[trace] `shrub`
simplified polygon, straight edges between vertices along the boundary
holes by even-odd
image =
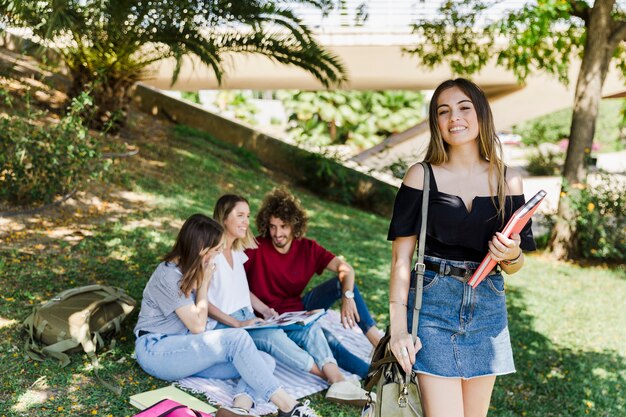
[[[14,111],[12,115],[3,114],[0,119],[0,198],[14,205],[33,205],[49,203],[57,196],[66,194],[83,186],[86,182],[100,174],[106,166],[100,160],[100,154],[96,140],[90,135],[81,115],[85,114],[91,103],[91,99],[84,93],[73,100],[67,114],[58,121],[51,120],[46,113],[34,109],[27,104],[24,111]]]
[[[619,176],[602,174],[591,185],[587,184],[577,192],[568,192],[571,204],[577,214],[576,223],[576,237],[581,257],[588,259],[597,259],[622,262],[626,262],[626,181]]]
[[[522,136],[522,142],[528,146],[535,146],[541,143],[556,143],[563,138],[569,137],[572,117],[572,108],[566,108],[513,126],[513,132]],[[623,108],[626,108],[626,99],[601,99],[596,127],[594,141],[601,145],[603,151],[619,151],[625,148],[626,142],[623,138],[623,129],[626,124]]]
[[[529,174],[533,176],[551,176],[560,174],[564,158],[563,152],[559,150],[546,147],[541,147],[529,155],[528,159],[526,169]]]
[[[355,149],[364,149],[375,145],[394,133],[401,132],[421,122],[425,118],[424,96],[422,92],[388,90],[384,91],[321,91],[319,92],[282,90],[277,96],[282,101],[289,116],[289,134],[298,142],[318,146],[345,144]]]
[[[351,204],[354,197],[355,191],[353,186],[350,182],[345,170],[336,157],[327,152],[322,152],[321,154],[311,153],[302,161],[303,167],[303,171],[309,173],[302,182],[303,185],[318,194],[335,201],[345,204]]]

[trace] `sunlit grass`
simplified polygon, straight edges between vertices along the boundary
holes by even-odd
[[[265,193],[277,184],[288,185],[302,200],[311,217],[309,236],[354,265],[357,281],[382,329],[387,325],[390,245],[386,240],[388,219],[324,200],[257,165],[249,164],[251,156],[216,144],[220,143],[182,127],[168,131],[168,140],[157,145],[137,133],[136,139],[141,159],[119,161],[118,171],[125,177],[112,179],[120,184],[101,203],[102,209],[61,212],[23,221],[28,227],[13,224],[9,233],[0,222],[0,356],[0,415],[13,416],[94,415],[131,416],[138,412],[128,402],[129,395],[167,385],[145,374],[132,359],[134,337],[130,331],[136,321],[136,313],[128,319],[114,349],[100,355],[102,376],[122,387],[123,394],[118,398],[95,380],[88,358],[75,353],[69,366],[61,369],[52,359],[39,363],[25,358],[19,324],[35,306],[66,288],[99,282],[124,288],[139,301],[145,283],[162,256],[169,249],[183,220],[195,211],[210,214],[217,197],[226,192],[242,194],[250,199],[253,214],[258,208]],[[531,255],[521,273],[507,278],[510,325],[518,373],[497,380],[490,416],[626,416],[624,393],[626,385],[626,337],[623,324],[626,276],[623,268],[587,268],[555,262],[541,255]],[[358,409],[328,403],[320,393],[309,398],[322,416],[359,416]],[[312,286],[330,276],[315,277]]]

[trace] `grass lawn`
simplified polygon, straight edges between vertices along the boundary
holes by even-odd
[[[94,283],[104,283],[124,288],[139,301],[143,287],[161,257],[169,248],[182,221],[193,212],[211,213],[214,202],[221,193],[234,192],[248,197],[255,213],[265,192],[278,184],[286,184],[302,199],[311,216],[309,235],[354,265],[359,285],[382,328],[387,324],[387,287],[391,245],[386,240],[387,219],[320,199],[275,173],[268,172],[248,153],[225,146],[211,138],[180,127],[176,128],[136,113],[122,138],[141,149],[137,156],[115,160],[115,171],[108,185],[96,186],[70,203],[37,215],[0,219],[0,375],[0,416],[98,415],[103,416],[133,416],[137,411],[128,402],[129,395],[167,385],[145,374],[132,358],[134,340],[131,331],[136,321],[136,312],[127,321],[114,349],[100,354],[101,376],[122,386],[123,394],[119,398],[96,382],[87,356],[74,354],[70,365],[63,369],[53,360],[36,363],[24,357],[20,323],[37,304],[66,288]],[[555,262],[540,254],[531,256],[522,272],[507,279],[511,331],[518,373],[497,379],[490,416],[626,416],[626,334],[623,320],[626,295],[626,270],[622,268],[581,267]],[[326,403],[321,393],[311,397],[314,408],[323,416],[359,416],[359,409]],[[314,285],[326,276],[315,278]]]

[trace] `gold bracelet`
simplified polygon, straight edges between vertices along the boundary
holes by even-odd
[[[520,248],[520,252],[516,258],[509,260],[504,260],[500,261],[500,263],[506,266],[512,265],[518,263],[520,260],[523,252]]]
[[[401,301],[390,300],[389,303],[392,304],[399,304],[405,307],[408,307],[406,303],[400,302]]]

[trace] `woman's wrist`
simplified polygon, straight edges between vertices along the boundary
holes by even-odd
[[[397,300],[390,300],[389,303],[390,305],[394,304],[396,305],[400,305],[406,307],[408,307],[407,306],[406,302],[404,302]]]
[[[523,254],[523,252],[520,247],[520,250],[518,254],[515,258],[502,260],[500,262],[501,265],[508,266],[513,265],[519,262],[520,261]]]

